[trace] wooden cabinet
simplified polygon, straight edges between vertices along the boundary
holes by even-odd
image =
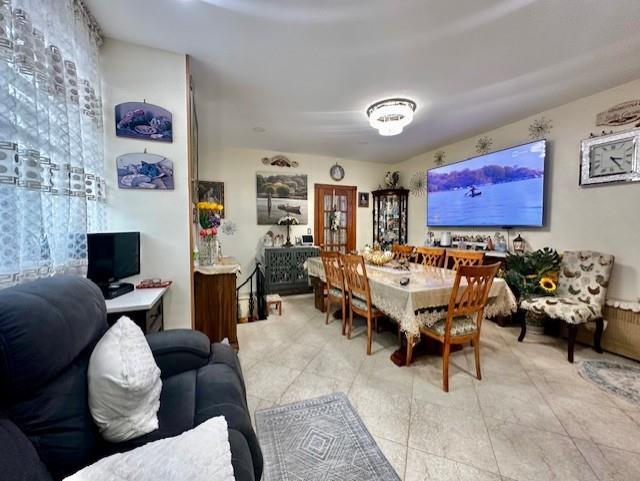
[[[390,249],[391,245],[395,243],[402,244],[407,244],[408,222],[408,199],[409,191],[405,189],[383,189],[372,192],[373,212],[373,242],[378,242],[383,249]]]
[[[266,293],[271,294],[275,293],[282,294],[289,294],[310,292],[311,288],[309,285],[307,273],[304,268],[304,263],[308,257],[319,257],[319,249],[315,247],[276,247],[272,248],[265,248],[264,255],[264,259],[266,283]]]
[[[207,335],[212,342],[220,342],[226,337],[234,348],[238,350],[237,330],[236,273],[205,274],[195,271],[194,276],[195,329]]]

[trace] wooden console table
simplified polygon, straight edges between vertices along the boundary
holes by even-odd
[[[233,347],[238,351],[237,325],[236,275],[242,270],[234,257],[224,257],[220,263],[212,266],[202,266],[194,268],[195,329],[207,335],[212,342],[219,342],[226,338]]]

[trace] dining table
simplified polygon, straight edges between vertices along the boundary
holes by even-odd
[[[420,328],[429,327],[446,318],[448,306],[456,276],[455,270],[412,263],[400,263],[394,261],[382,266],[371,264],[366,265],[367,276],[369,281],[372,303],[387,316],[398,323],[400,331],[405,335],[406,341],[405,351],[400,362],[396,353],[394,362],[410,364],[414,347],[420,340]],[[484,317],[508,316],[517,310],[517,300],[504,279],[495,277],[484,312]],[[315,278],[324,283],[326,280],[321,257],[307,258],[305,265],[309,278]],[[460,287],[466,286],[466,280],[462,277]]]

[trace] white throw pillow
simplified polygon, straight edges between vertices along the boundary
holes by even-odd
[[[225,418],[221,416],[208,420],[197,427],[176,437],[164,439],[149,443],[134,450],[104,458],[69,477],[63,481],[235,481],[228,438],[228,430]]]
[[[90,358],[88,372],[88,390],[90,411],[104,438],[112,442],[122,442],[152,432],[158,428],[158,414],[162,384],[160,377],[160,370],[155,362],[151,350],[141,329],[127,317],[123,316],[109,329],[97,344]]]

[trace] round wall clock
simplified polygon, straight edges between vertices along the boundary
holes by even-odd
[[[345,172],[343,168],[343,167],[336,163],[335,165],[331,167],[330,171],[330,175],[333,180],[336,181],[340,181],[344,178]]]

